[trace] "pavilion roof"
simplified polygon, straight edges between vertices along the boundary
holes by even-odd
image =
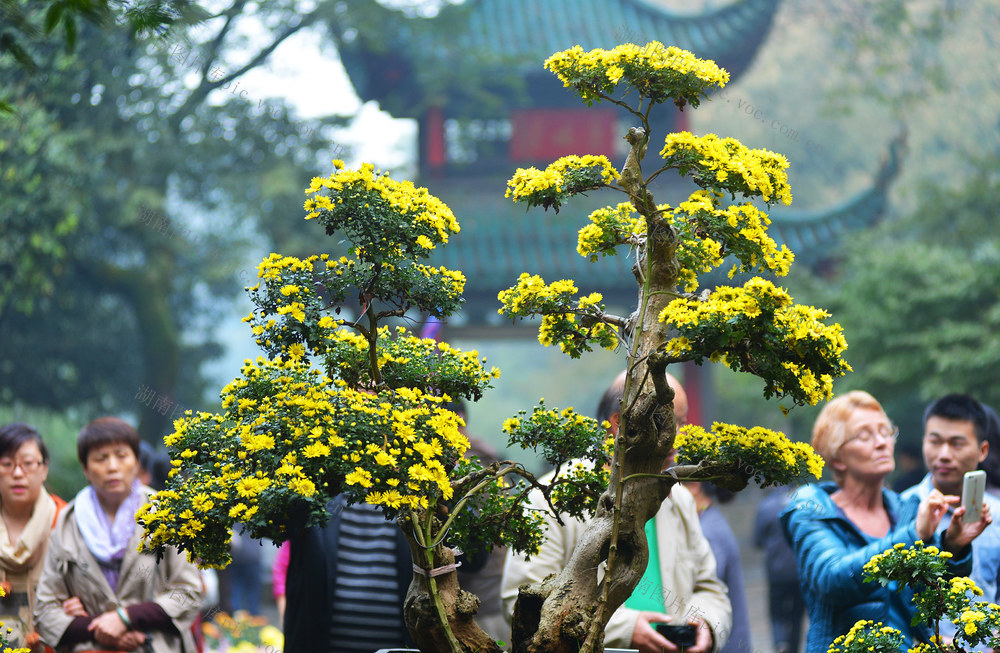
[[[699,57],[712,59],[732,72],[740,70],[752,60],[752,55],[766,35],[779,0],[747,0],[695,15],[681,14],[642,0],[469,0],[468,32],[458,35],[458,40],[464,47],[481,48],[523,60],[524,65],[535,67],[552,53],[579,43],[584,49],[610,48],[622,42],[644,43],[655,40],[692,51]]]
[[[375,100],[396,117],[419,117],[429,98],[450,106],[476,100],[464,95],[468,82],[459,71],[481,70],[488,79],[490,70],[523,77],[551,75],[541,65],[553,53],[580,44],[584,49],[611,48],[626,41],[642,44],[655,40],[692,51],[696,56],[712,60],[729,71],[733,81],[749,66],[770,29],[779,0],[742,0],[694,15],[672,11],[647,0],[468,0],[463,4],[446,7],[436,18],[410,18],[383,9],[383,22],[377,30],[359,30],[355,39],[340,45],[341,59],[361,100]]]

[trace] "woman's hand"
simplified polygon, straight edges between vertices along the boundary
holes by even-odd
[[[953,553],[958,553],[972,542],[993,521],[988,506],[984,503],[980,520],[969,523],[963,523],[962,518],[966,511],[965,506],[955,509],[950,523],[943,536],[943,549]]]
[[[124,622],[114,609],[100,615],[92,620],[87,629],[94,633],[94,638],[98,643],[108,645],[114,645],[118,638],[125,634],[128,628]]]
[[[84,608],[81,600],[77,597],[73,596],[62,602],[62,607],[66,615],[73,617],[81,616],[86,617],[89,615]]]
[[[147,637],[145,633],[133,630],[128,630],[111,644],[115,649],[123,651],[132,651],[138,649],[146,641]]]
[[[918,538],[928,542],[936,531],[941,520],[950,506],[960,501],[959,497],[952,495],[943,495],[939,490],[935,489],[919,504],[915,525]]]

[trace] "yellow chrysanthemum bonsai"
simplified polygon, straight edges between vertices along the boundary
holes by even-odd
[[[241,375],[222,391],[223,412],[186,415],[166,439],[175,465],[168,485],[140,514],[151,550],[174,544],[207,566],[227,565],[229,533],[239,523],[253,536],[283,541],[302,528],[326,523],[328,501],[338,494],[379,507],[400,526],[410,543],[416,568],[426,571],[450,566],[457,546],[468,552],[498,544],[531,553],[543,542],[539,516],[522,505],[528,489],[539,489],[552,510],[587,519],[607,545],[578,554],[546,593],[537,624],[516,628],[513,650],[551,653],[599,650],[606,621],[634,588],[621,580],[646,564],[646,551],[622,547],[622,533],[637,534],[678,480],[712,480],[739,489],[752,477],[762,484],[782,483],[820,471],[821,462],[808,448],[766,429],[717,424],[710,430],[685,429],[676,443],[666,366],[705,357],[762,377],[766,394],[812,403],[829,396],[832,378],[849,369],[839,356],[846,346],[837,325],[825,326],[823,311],[795,305],[784,291],[763,279],[698,293],[699,277],[733,257],[736,271],[786,274],[793,256],[766,235],[767,215],[749,200],[790,201],[783,156],[713,136],[669,135],[663,144],[660,167],[649,174],[642,168],[651,134],[648,111],[659,102],[696,107],[710,87],[727,83],[727,72],[684,51],[652,44],[586,52],[577,47],[551,57],[545,64],[587,102],[610,101],[629,109],[640,123],[626,134],[632,150],[620,172],[603,156],[564,157],[544,170],[518,170],[507,186],[513,200],[557,209],[573,194],[609,187],[623,193],[628,201],[593,213],[580,233],[578,252],[595,261],[625,245],[635,250],[639,308],[630,318],[609,315],[598,293],[581,294],[571,280],[548,282],[527,273],[500,295],[501,313],[510,318],[541,316],[540,340],[576,357],[596,346],[626,350],[629,376],[618,439],[609,442],[601,425],[572,411],[538,406],[503,423],[511,443],[535,449],[557,470],[573,459],[587,459],[594,464],[545,486],[510,460],[484,467],[464,455],[469,445],[450,399],[478,400],[498,373],[476,354],[414,336],[407,326],[388,325],[413,309],[442,318],[460,308],[464,283],[462,273],[425,264],[430,252],[459,234],[459,223],[446,205],[422,188],[393,180],[367,164],[354,171],[336,160],[331,176],[311,180],[305,216],[350,246],[345,256],[321,254],[303,259],[272,254],[258,266],[258,285],[248,289],[255,308],[246,319],[266,356],[246,362]],[[477,602],[460,589],[454,573],[414,575],[406,603],[406,624],[422,651],[500,651],[498,644],[474,623]],[[701,188],[676,207],[655,203],[648,186],[652,178],[671,170],[690,176]],[[608,571],[596,591],[582,592],[573,574],[605,565]],[[348,296],[357,300],[362,315],[351,323],[337,317]],[[572,620],[589,624],[584,642],[562,626]],[[676,444],[679,464],[664,473],[659,464]],[[724,198],[738,195],[746,201],[728,206]],[[620,99],[632,90],[635,108]]]
[[[587,529],[593,546],[578,549],[556,579],[521,590],[537,620],[532,632],[515,631],[514,651],[570,652],[599,650],[607,620],[632,592],[648,560],[643,529],[673,485],[682,480],[710,480],[740,490],[751,477],[764,484],[821,473],[822,462],[809,447],[770,430],[715,423],[709,431],[690,425],[675,436],[671,391],[664,375],[669,364],[707,359],[762,378],[765,397],[777,396],[812,405],[831,396],[833,379],[850,369],[840,356],[846,347],[839,325],[823,323],[828,316],[823,310],[795,304],[786,292],[767,279],[754,276],[741,286],[701,288],[702,275],[730,262],[730,279],[737,273],[787,275],[794,255],[767,235],[768,215],[752,201],[791,203],[784,156],[766,150],[749,148],[734,139],[674,132],[655,143],[649,117],[653,105],[670,101],[681,109],[697,107],[710,88],[727,84],[727,72],[682,50],[654,42],[642,47],[632,44],[586,52],[577,47],[554,55],[544,64],[586,103],[607,101],[626,109],[638,123],[624,135],[631,150],[621,170],[614,170],[603,157],[566,157],[541,170],[518,170],[508,183],[508,196],[527,205],[558,209],[575,193],[607,188],[624,193],[628,201],[594,211],[579,233],[577,252],[593,261],[627,247],[634,253],[638,309],[628,317],[609,314],[597,293],[582,295],[570,279],[549,283],[526,272],[513,287],[500,293],[501,314],[511,319],[542,317],[538,339],[575,357],[595,346],[626,348],[628,373],[609,485]],[[650,187],[652,180],[669,171],[691,179],[699,188],[675,206],[655,203]],[[601,583],[582,582],[590,569],[607,569]],[[645,166],[649,145],[660,148],[656,165]],[[677,463],[665,472],[660,466],[676,445]],[[579,623],[588,624],[581,648]]]

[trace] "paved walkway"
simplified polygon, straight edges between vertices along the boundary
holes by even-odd
[[[734,501],[720,507],[739,541],[742,566],[745,580],[753,648],[756,653],[775,653],[771,637],[768,609],[767,588],[764,564],[764,552],[753,547],[753,525],[758,505],[765,492],[752,485],[737,495]]]

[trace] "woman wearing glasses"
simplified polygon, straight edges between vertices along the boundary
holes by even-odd
[[[51,532],[58,512],[66,502],[47,492],[43,486],[47,477],[49,454],[41,437],[35,429],[25,424],[15,423],[0,428],[0,535],[0,582],[8,594],[0,600],[0,622],[12,629],[11,644],[30,648],[33,653],[44,649],[39,642],[32,619],[37,587]]]
[[[161,558],[137,550],[143,530],[136,525],[135,512],[148,501],[151,490],[137,481],[139,438],[134,428],[119,418],[106,417],[94,420],[82,430],[77,441],[78,455],[89,483],[62,512],[54,529],[39,583],[35,620],[43,642],[60,650],[77,652],[103,650],[167,653],[191,653],[196,649],[190,628],[201,604],[199,571],[172,548]]]
[[[957,575],[967,575],[971,569],[971,542],[991,520],[987,508],[981,521],[966,525],[961,524],[962,508],[957,508],[942,541],[936,541],[935,530],[947,508],[960,499],[934,492],[922,502],[902,500],[898,494],[884,487],[884,478],[894,470],[894,445],[898,433],[879,404],[868,392],[852,391],[833,400],[824,407],[814,425],[812,445],[832,471],[835,482],[802,486],[780,517],[784,530],[795,551],[810,622],[805,653],[825,653],[834,638],[847,633],[857,620],[873,618],[900,630],[907,638],[906,649],[930,636],[919,626],[911,626],[913,592],[864,582],[862,568],[873,556],[900,543],[911,546],[919,539],[954,553],[950,563]]]

